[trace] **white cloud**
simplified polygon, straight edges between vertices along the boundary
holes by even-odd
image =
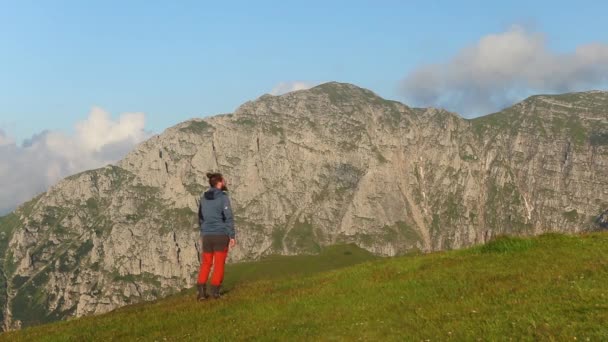
[[[13,140],[8,136],[6,134],[3,130],[0,129],[0,146],[7,145],[13,143]]]
[[[45,131],[34,136],[19,146],[7,136],[4,132],[0,131],[0,196],[0,214],[5,213],[15,208],[19,204],[26,201],[66,176],[89,169],[96,168],[116,162],[132,149],[135,145],[148,137],[145,128],[145,115],[141,113],[123,113],[117,120],[113,120],[108,113],[99,108],[93,108],[86,120],[76,123],[74,135],[70,135],[54,131]]]
[[[318,84],[309,82],[299,81],[293,81],[291,82],[282,82],[275,86],[270,92],[271,95],[280,95],[291,92],[301,90],[305,90],[313,87]]]
[[[484,36],[474,45],[463,49],[447,62],[421,66],[406,76],[402,85],[403,95],[415,105],[430,106],[440,106],[460,112],[466,116],[472,114],[484,114],[498,109],[532,93],[573,91],[605,86],[608,81],[608,45],[598,43],[578,46],[572,53],[557,53],[548,49],[544,34],[527,31],[519,26],[514,26],[505,32]]]

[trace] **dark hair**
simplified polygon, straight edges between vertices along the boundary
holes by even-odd
[[[208,176],[210,186],[212,187],[216,187],[217,183],[223,181],[223,177],[221,173],[207,173],[207,178]]]

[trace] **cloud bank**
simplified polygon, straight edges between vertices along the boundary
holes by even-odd
[[[305,90],[313,87],[317,85],[316,83],[313,83],[301,81],[293,81],[289,82],[282,82],[275,86],[270,92],[271,95],[280,95],[291,92],[299,90]]]
[[[12,140],[8,137],[4,131],[0,129],[0,146],[8,145],[8,144],[12,143]]]
[[[110,114],[99,108],[93,108],[89,114],[86,120],[76,123],[74,134],[70,135],[54,131],[44,131],[34,136],[20,145],[15,142],[4,132],[0,130],[0,200],[0,216],[14,209],[18,205],[28,200],[66,176],[86,170],[100,167],[115,162],[123,157],[138,143],[150,136],[145,130],[145,115],[141,113],[122,113],[117,120],[112,120]]]
[[[540,33],[530,32],[519,26],[514,26],[505,32],[484,36],[474,45],[463,49],[455,56],[446,62],[421,66],[411,72],[402,82],[402,93],[407,100],[418,106],[438,106],[457,111],[465,116],[472,116],[493,112],[532,93],[576,91],[605,86],[608,81],[608,45],[598,43],[577,46],[574,51],[567,53],[556,53],[548,49],[545,36]]]

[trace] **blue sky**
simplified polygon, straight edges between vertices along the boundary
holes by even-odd
[[[443,107],[469,117],[493,112],[535,93],[550,93],[594,89],[608,89],[608,31],[605,18],[608,8],[607,1],[396,1],[161,1],[60,1],[0,0],[0,190],[0,216],[69,175],[115,162],[148,137],[186,119],[234,111],[240,104],[268,92],[278,93],[330,81],[351,82],[410,105]]]
[[[579,44],[608,41],[608,31],[605,19],[608,7],[605,1],[506,1],[500,2],[471,1],[237,1],[225,2],[191,1],[0,1],[0,127],[19,141],[43,130],[70,130],[75,122],[84,118],[92,106],[100,106],[115,116],[122,112],[145,112],[147,129],[156,132],[188,118],[232,111],[240,104],[269,91],[280,82],[299,81],[316,82],[335,80],[349,82],[369,88],[386,97],[406,101],[399,89],[399,82],[418,65],[444,61],[486,34],[503,31],[513,24],[519,24],[547,35],[547,45],[556,52],[573,50]]]

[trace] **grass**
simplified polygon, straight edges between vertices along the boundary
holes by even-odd
[[[521,114],[512,108],[508,108],[500,112],[483,116],[470,120],[474,132],[480,137],[484,135],[489,131],[496,130],[506,132],[514,132],[517,128],[514,123],[519,123]]]
[[[201,339],[210,340],[383,340],[396,341],[449,340],[462,341],[485,340],[608,340],[608,233],[595,233],[578,236],[546,235],[532,239],[500,238],[485,245],[463,250],[375,260],[339,270],[317,273],[346,254],[344,250],[333,251],[339,255],[296,257],[289,259],[265,259],[261,263],[233,265],[228,271],[230,291],[222,301],[194,303],[192,290],[156,302],[126,307],[107,314],[35,327],[0,335],[0,340],[22,341],[41,340],[53,341],[116,340],[168,341]]]
[[[343,102],[347,102],[352,99],[346,86],[338,83],[331,82],[315,86],[312,90],[326,93],[331,103],[338,105]]]
[[[587,132],[586,128],[582,125],[581,121],[577,115],[570,115],[567,117],[554,117],[552,123],[552,129],[554,134],[558,134],[562,132],[566,132],[567,136],[574,141],[575,144],[580,145],[584,144],[587,138]]]
[[[235,123],[235,124],[248,127],[253,127],[257,125],[256,121],[250,118],[246,117],[241,117],[243,118],[239,118],[233,122]]]
[[[288,232],[287,238],[286,242],[295,250],[301,251],[303,253],[316,253],[320,252],[320,246],[316,243],[314,228],[311,223],[307,221],[303,222],[296,221],[293,228]]]
[[[226,276],[224,283],[225,287],[229,290],[238,288],[241,284],[267,279],[275,279],[289,277],[311,276],[317,273],[328,271],[376,259],[378,258],[367,251],[354,245],[338,245],[325,248],[317,255],[308,255],[284,256],[274,255],[265,257],[258,261],[237,263],[227,265]]]
[[[502,236],[497,238],[489,243],[477,248],[481,253],[509,253],[525,251],[529,249],[534,246],[535,241],[531,239],[527,239],[515,238],[504,236]]]
[[[0,217],[0,262],[3,264],[5,260],[5,252],[8,251],[8,244],[10,240],[15,229],[20,223],[19,217],[13,213],[11,213],[5,216]]]
[[[202,121],[192,121],[186,126],[181,128],[180,131],[185,132],[187,132],[197,134],[201,134],[205,132],[211,128],[212,126],[206,122],[201,120]]]
[[[464,153],[460,155],[460,156],[463,161],[477,161],[479,158],[475,155],[470,154],[466,153]]]
[[[590,137],[590,144],[593,146],[608,146],[608,133],[596,132],[597,133],[593,133]]]
[[[576,222],[578,218],[578,212],[574,209],[572,210],[563,212],[563,216],[570,222]]]

